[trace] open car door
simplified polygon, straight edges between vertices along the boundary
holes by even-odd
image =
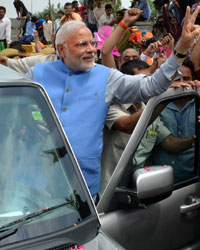
[[[191,250],[200,249],[200,206],[199,159],[200,154],[199,149],[199,124],[197,120],[199,113],[199,94],[191,89],[187,91],[180,89],[171,89],[159,96],[150,99],[122,155],[97,207],[100,217],[102,226],[102,230],[108,234],[122,245],[126,250],[162,250],[189,249]],[[176,144],[165,138],[171,138],[171,135],[175,136],[175,142],[180,142]],[[181,104],[183,109],[178,108]]]

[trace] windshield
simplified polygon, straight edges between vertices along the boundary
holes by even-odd
[[[91,215],[82,186],[83,184],[74,167],[74,162],[71,152],[65,144],[62,135],[59,131],[48,105],[40,89],[33,87],[9,87],[0,89],[0,172],[0,195],[1,199],[0,208],[0,235],[7,225],[7,229],[17,226],[13,222],[30,214],[36,212],[61,204],[66,203],[66,206],[61,206],[51,212],[33,219],[34,220],[27,220],[21,229],[27,232],[22,233],[18,233],[1,241],[0,246],[6,242],[14,242],[53,232],[79,224],[86,218]]]

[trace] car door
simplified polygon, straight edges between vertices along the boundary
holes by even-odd
[[[161,95],[152,98],[148,103],[122,155],[97,207],[101,220],[102,230],[108,234],[122,245],[125,249],[132,250],[149,250],[200,249],[200,194],[199,171],[199,125],[197,118],[199,111],[199,97],[198,93],[192,90],[188,91],[181,89],[171,89]],[[196,140],[186,149],[181,149],[183,145],[182,142],[177,148],[183,151],[171,153],[170,163],[171,167],[165,164],[169,165],[169,156],[165,159],[158,151],[161,147],[161,143],[162,139],[156,143],[155,136],[158,136],[158,132],[150,127],[158,118],[169,131],[170,124],[177,120],[175,117],[168,118],[164,123],[162,119],[162,115],[169,106],[178,103],[190,103],[191,110],[184,112],[184,119],[182,122],[191,134],[196,133]],[[150,139],[149,143],[144,143],[148,137]],[[179,180],[180,175],[185,177]],[[170,148],[175,147],[172,144]],[[177,166],[179,166],[177,175]],[[172,169],[172,175],[169,173]],[[166,175],[167,168],[169,171]],[[144,158],[146,160],[139,161]],[[184,169],[189,169],[188,172]]]
[[[75,249],[94,250],[92,249],[123,250],[123,248],[117,243],[100,231],[100,225],[98,215],[95,206],[68,140],[47,94],[42,86],[27,80],[15,72],[4,66],[0,65],[0,198],[0,249],[42,249],[64,249],[68,250]]]

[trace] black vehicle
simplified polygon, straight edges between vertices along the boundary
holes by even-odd
[[[41,85],[27,80],[17,73],[4,66],[0,66],[0,191],[0,249],[6,250],[11,249],[72,249],[82,245],[85,250],[173,250],[200,249],[200,203],[199,124],[197,120],[200,108],[200,101],[199,94],[191,89],[187,91],[180,88],[175,90],[171,89],[161,95],[150,99],[134,131],[97,206],[98,214],[73,152],[48,96]],[[188,101],[192,103],[192,120],[184,119],[188,124],[188,128],[193,130],[196,135],[196,139],[190,150],[191,162],[183,162],[183,167],[189,167],[189,174],[181,180],[176,180],[176,174],[172,166],[160,164],[153,165],[152,156],[157,157],[152,150],[147,147],[139,152],[143,155],[148,148],[148,159],[143,166],[138,167],[135,160],[148,132],[151,136],[151,140],[156,135],[155,131],[148,129],[168,105],[178,101],[183,102]],[[177,157],[177,153],[172,161]]]
[[[95,207],[76,160],[60,123],[45,91],[40,85],[27,80],[17,73],[1,65],[0,68],[0,135],[0,167],[1,171],[0,178],[0,195],[1,199],[0,208],[0,249],[68,249],[72,248],[76,250],[76,246],[84,245],[84,249],[98,249],[103,244],[106,249],[123,249],[103,234],[100,230],[100,223]]]

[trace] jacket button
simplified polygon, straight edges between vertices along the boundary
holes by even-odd
[[[66,111],[67,109],[67,107],[63,107],[63,111]]]
[[[69,93],[70,92],[70,88],[66,88],[66,92]]]

